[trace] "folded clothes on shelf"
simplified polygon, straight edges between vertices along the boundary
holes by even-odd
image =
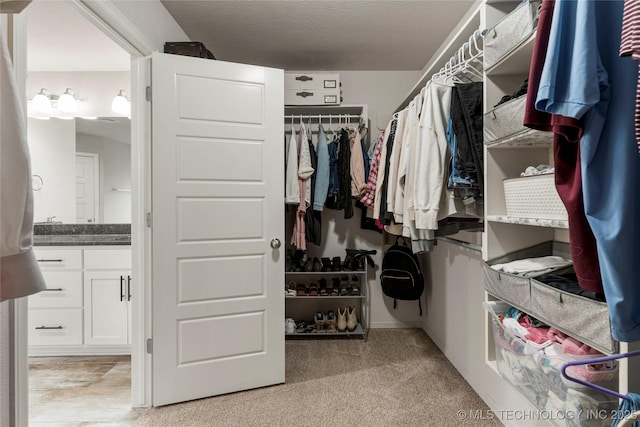
[[[547,273],[554,270],[572,265],[572,262],[559,256],[543,256],[545,257],[528,258],[501,264],[496,264],[489,266],[494,270],[512,274],[516,274],[528,277],[535,276],[541,274]]]

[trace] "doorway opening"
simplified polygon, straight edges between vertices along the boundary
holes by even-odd
[[[132,213],[131,188],[131,123],[127,114],[112,112],[112,99],[123,90],[130,93],[131,55],[104,34],[68,2],[34,2],[26,8],[27,61],[26,98],[30,100],[45,87],[52,104],[47,113],[35,112],[29,104],[28,134],[33,173],[42,177],[43,185],[34,195],[34,221],[44,227],[70,224],[131,226]],[[130,418],[132,403],[131,348],[135,345],[132,336],[134,318],[131,314],[131,250],[123,246],[98,246],[35,247],[36,252],[57,249],[79,257],[79,264],[68,265],[64,272],[42,267],[47,285],[62,277],[75,281],[77,294],[68,298],[50,298],[33,303],[30,298],[28,311],[29,423],[53,422],[57,424],[100,423],[119,423]],[[75,113],[63,110],[60,96],[70,89],[75,96]],[[129,293],[114,304],[96,293],[113,289],[120,293]],[[123,255],[128,258],[122,271],[112,261]],[[101,258],[107,262],[103,265],[88,262]],[[115,309],[105,308],[104,304],[112,304]],[[109,313],[101,318],[96,313]]]

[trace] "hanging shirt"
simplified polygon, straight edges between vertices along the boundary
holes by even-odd
[[[362,146],[361,143],[361,135],[359,130],[355,129],[356,130],[350,130],[350,146],[351,150],[350,161],[351,189],[351,195],[359,200],[365,193],[367,188],[365,177],[365,169]]]
[[[285,204],[299,204],[300,200],[298,177],[298,153],[296,133],[292,125],[290,141],[287,145],[288,149],[287,154],[285,188]]]
[[[584,205],[587,218],[596,238],[604,291],[610,315],[613,338],[620,341],[640,341],[640,288],[637,284],[637,270],[640,263],[640,228],[637,223],[640,216],[640,198],[632,196],[640,183],[640,158],[637,154],[634,122],[635,90],[638,70],[637,63],[630,58],[619,58],[620,32],[612,30],[621,26],[623,7],[622,1],[557,1],[555,6],[547,53],[535,108],[555,114],[582,120],[584,125],[580,150]]]
[[[386,204],[382,205],[386,199],[386,190],[389,172],[388,171],[388,153],[390,156],[391,150],[390,145],[395,135],[395,129],[397,125],[397,118],[393,118],[387,125],[384,132],[385,139],[382,145],[380,156],[380,164],[378,170],[378,178],[376,182],[376,188],[374,197],[373,218],[378,220],[384,217],[384,213],[386,213]],[[393,133],[392,130],[392,124],[393,126]]]
[[[378,172],[380,164],[381,155],[382,147],[384,140],[384,131],[382,131],[379,136],[375,144],[374,153],[371,165],[371,169],[369,173],[367,184],[367,188],[366,192],[361,201],[364,205],[370,207],[374,205],[374,199],[375,195]]]
[[[24,118],[19,100],[7,44],[0,25],[0,42],[1,46],[0,65],[0,100],[1,104],[0,115],[0,257],[0,301],[27,296],[47,288],[32,250],[33,230],[33,196],[31,180],[30,158]]]
[[[594,292],[602,293],[603,291],[595,238],[585,215],[582,188],[582,176],[580,164],[580,135],[582,131],[582,122],[574,118],[550,114],[535,109],[535,103],[546,56],[553,15],[555,0],[544,0],[539,15],[536,38],[530,68],[527,93],[531,95],[527,97],[524,118],[524,125],[531,128],[546,131],[554,131],[553,150],[555,170],[555,186],[568,214],[570,248],[578,281],[583,289]]]
[[[625,0],[624,6],[620,52],[620,56],[631,56],[635,61],[640,61],[640,1],[636,0]],[[635,120],[636,138],[636,142],[640,152],[640,69],[639,71],[636,88]]]
[[[319,127],[317,143],[317,155],[318,161],[317,165],[314,197],[313,206],[313,210],[318,211],[323,211],[329,187],[330,169],[330,160],[328,148],[328,141],[322,125],[320,123]]]

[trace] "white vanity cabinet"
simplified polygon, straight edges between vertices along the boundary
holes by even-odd
[[[132,284],[131,271],[131,246],[35,246],[34,251],[48,288],[29,297],[29,355],[130,354],[131,321],[130,306]]]
[[[46,289],[29,297],[29,331],[28,335],[29,345],[36,347],[44,346],[49,347],[80,346],[83,342],[83,330],[82,319],[83,307],[82,250],[78,249],[60,249],[56,248],[46,249],[35,248],[35,252],[37,260],[47,285]]]
[[[106,249],[85,249],[84,270],[84,336],[85,344],[89,346],[98,345],[127,345],[131,343],[130,336],[131,265],[131,249]]]

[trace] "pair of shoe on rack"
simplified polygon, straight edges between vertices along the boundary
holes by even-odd
[[[356,310],[355,305],[347,308],[338,308],[338,313],[337,318],[336,327],[339,332],[343,332],[347,331],[352,332],[357,328],[358,323],[356,314]]]
[[[356,329],[358,324],[355,307],[349,307],[347,308],[338,308],[338,315],[333,311],[329,311],[325,314],[321,312],[317,312],[314,316],[315,330],[317,332],[343,332],[347,331],[352,332]]]
[[[326,332],[330,333],[332,332],[336,332],[336,325],[337,321],[335,311],[329,311],[325,314],[321,312],[317,312],[314,316],[315,332],[320,333]]]

